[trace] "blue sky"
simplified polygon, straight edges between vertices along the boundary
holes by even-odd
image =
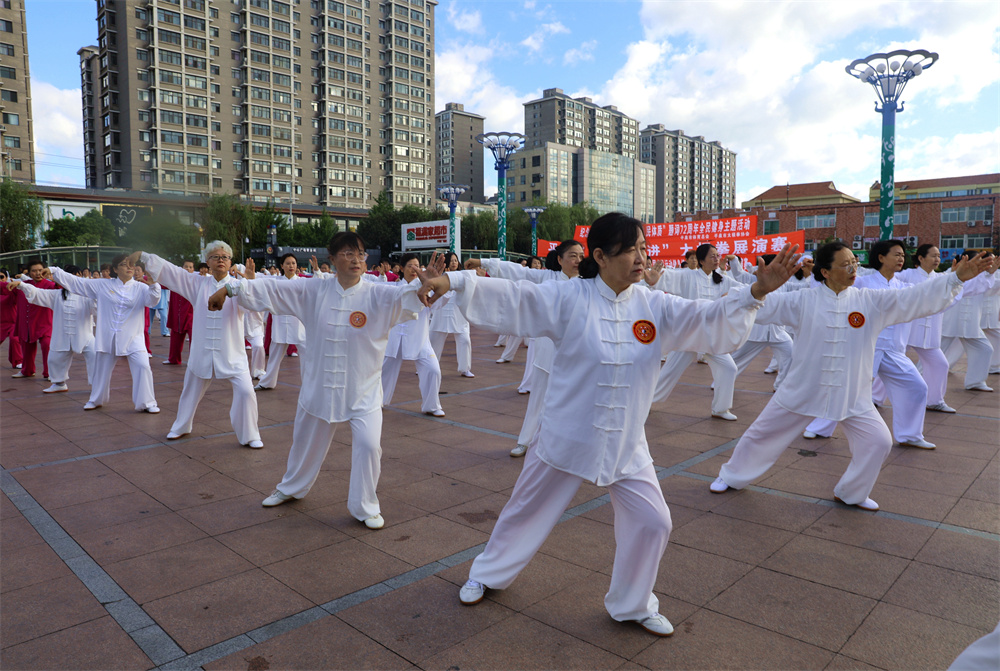
[[[737,152],[737,204],[776,184],[833,180],[841,191],[866,199],[868,186],[879,178],[880,115],[874,113],[875,92],[843,71],[848,62],[875,52],[921,48],[939,53],[940,60],[905,89],[905,111],[897,117],[897,181],[1000,171],[1000,2],[695,2],[444,0],[437,7],[436,107],[455,101],[486,117],[486,130],[523,130],[523,103],[541,96],[542,89],[558,87],[574,97],[586,95],[603,105],[612,104],[644,125],[655,122],[718,142]],[[27,0],[27,11],[39,181],[83,186],[78,49],[96,41],[95,4],[89,0]],[[495,174],[487,161],[488,193]]]

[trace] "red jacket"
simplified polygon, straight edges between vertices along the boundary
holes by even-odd
[[[7,283],[4,282],[0,284],[0,337],[6,338],[12,334],[16,337],[17,309],[17,303],[18,295],[13,290],[9,289]]]
[[[191,303],[177,292],[172,290],[170,292],[167,323],[167,328],[172,331],[176,330],[181,333],[189,333],[192,331],[193,319],[193,307]]]
[[[51,309],[31,304],[23,293],[18,290],[17,295],[17,307],[16,328],[17,336],[22,343],[28,343],[35,342],[43,338],[51,336],[53,316]],[[42,279],[35,281],[30,279],[28,283],[40,289],[56,289],[60,288],[57,284],[49,280]]]

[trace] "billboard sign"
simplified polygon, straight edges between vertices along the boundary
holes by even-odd
[[[449,219],[407,224],[401,225],[401,237],[402,243],[401,248],[404,253],[409,251],[450,247],[449,228]],[[461,240],[461,217],[456,217],[455,229],[457,238]]]

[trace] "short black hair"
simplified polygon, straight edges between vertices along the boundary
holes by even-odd
[[[33,258],[26,263],[26,269],[30,272],[31,268],[37,265],[41,265],[44,269],[45,265],[41,258]]]
[[[349,231],[343,231],[335,234],[330,240],[327,248],[330,255],[333,256],[343,249],[356,249],[363,252],[367,249],[364,240],[359,234]],[[280,260],[284,261],[286,255]]]
[[[887,240],[880,240],[872,245],[869,251],[868,267],[879,270],[883,265],[879,257],[888,254],[891,249],[898,246],[905,251],[905,245],[903,241],[892,239]]]
[[[110,273],[111,277],[117,279],[116,268],[130,256],[129,254],[120,254],[113,257],[111,264],[109,265]]]
[[[850,248],[843,242],[838,240],[822,246],[814,253],[814,259],[813,276],[818,282],[822,282],[826,279],[822,274],[821,270],[831,270],[834,257],[839,250]]]
[[[915,265],[919,265],[919,259],[926,257],[929,253],[930,250],[937,247],[937,245],[930,243],[926,243],[919,246],[913,256],[913,261]]]
[[[594,278],[599,274],[599,266],[593,256],[595,249],[601,249],[607,256],[616,256],[625,250],[634,248],[643,232],[641,221],[622,213],[612,212],[600,217],[591,225],[587,241],[589,253],[579,266],[579,274],[583,279]]]
[[[401,268],[405,267],[409,261],[417,259],[419,264],[419,258],[417,254],[413,253],[405,253],[400,259],[399,263]]]
[[[200,270],[203,268],[210,268],[210,266],[205,262],[200,262],[198,265],[198,270]]]

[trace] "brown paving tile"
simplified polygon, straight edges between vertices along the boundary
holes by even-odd
[[[675,530],[694,521],[707,513],[703,511],[678,505],[670,505],[669,508],[672,524],[672,529]],[[614,521],[614,508],[609,504],[605,504],[584,512],[581,516],[582,517],[606,524],[613,525]]]
[[[18,513],[18,516],[0,520],[0,536],[2,538],[4,552],[8,552],[45,542],[25,518]]]
[[[261,570],[253,570],[209,583],[145,604],[144,608],[185,651],[192,652],[312,607],[311,603]]]
[[[0,664],[6,669],[40,669],[93,670],[97,671],[149,669],[154,666],[134,642],[109,615],[101,618],[72,627],[17,645],[4,648],[0,654]]]
[[[744,521],[712,513],[699,518],[698,523],[685,526],[671,534],[670,543],[700,550],[750,564],[759,564],[789,542],[795,535],[785,530]]]
[[[67,474],[64,478],[33,481],[32,474],[59,466],[41,468],[18,472],[14,474],[29,493],[34,497],[36,501],[48,510],[104,499],[135,492],[135,486],[109,469],[98,464],[103,472],[77,477]],[[85,464],[94,460],[84,460],[73,464]]]
[[[214,539],[206,538],[181,545],[178,545],[106,566],[107,572],[127,593],[141,605],[154,600],[181,592],[190,588],[250,570],[254,566]]]
[[[71,571],[57,554],[46,543],[39,543],[30,546],[6,550],[0,554],[0,592],[6,592],[69,575]]]
[[[106,565],[203,538],[206,534],[173,512],[165,514],[77,535],[75,539],[99,564]]]
[[[881,598],[911,562],[905,559],[845,544],[808,536],[798,536],[762,563],[764,568],[794,576],[856,594],[877,599]]]
[[[296,515],[278,519],[215,536],[218,541],[257,566],[263,566],[308,552],[315,549],[338,543],[348,538],[346,535],[306,515]]]
[[[349,625],[334,617],[326,617],[302,627],[203,666],[207,671],[215,671],[255,669],[332,669],[374,669],[395,670],[411,667],[408,662]]]
[[[453,522],[437,516],[426,516],[398,524],[388,524],[382,530],[359,537],[363,542],[405,562],[414,566],[421,566],[474,546],[486,541],[488,536],[467,526]]]
[[[105,437],[72,440],[75,445],[88,454],[100,454],[115,450],[155,445],[161,442],[162,437],[156,437],[147,433],[129,427],[129,431],[115,436],[111,442]]]
[[[20,447],[16,447],[16,441],[11,441],[15,446],[4,446],[0,462],[5,469],[10,469],[40,464],[65,459],[81,457],[87,454],[84,450],[60,438],[55,438],[50,442],[40,445]]]
[[[778,470],[772,469],[764,478],[754,484],[780,491],[827,500],[832,500],[834,488],[841,475],[790,468],[785,468]],[[878,499],[873,493],[873,498]]]
[[[178,511],[180,515],[210,535],[215,535],[280,518],[303,514],[295,509],[295,502],[290,502],[280,506],[266,508],[261,505],[263,497],[257,492],[246,495],[212,502],[199,506]]]
[[[697,605],[704,605],[735,583],[748,573],[753,567],[747,564],[713,554],[675,544],[669,543],[660,564],[654,591]]]
[[[259,492],[220,473],[210,471],[195,478],[165,485],[156,485],[146,486],[149,494],[169,509],[175,511],[198,506],[211,502],[251,495],[261,496]]]
[[[84,585],[75,575],[68,575],[4,593],[4,604],[15,603],[16,607],[5,606],[0,612],[0,639],[5,647],[16,645],[84,622],[97,619],[107,614],[105,610]]]
[[[830,651],[838,651],[866,618],[876,604],[873,600],[764,569],[758,567],[707,605],[710,609]],[[830,613],[838,613],[836,618],[830,617]]]
[[[465,668],[507,670],[512,669],[536,670],[557,669],[593,669],[616,668],[626,661],[619,657],[523,615],[514,615],[421,662],[420,667],[431,671]]]
[[[477,499],[493,492],[491,490],[476,486],[445,476],[434,475],[434,476],[406,486],[392,488],[391,493],[393,497],[415,507],[431,512],[435,512]]]
[[[872,493],[872,498],[879,502],[881,509],[887,512],[897,513],[932,521],[942,521],[954,507],[958,500],[956,496],[928,492],[910,488],[877,483]]]
[[[987,632],[890,604],[880,603],[840,651],[844,655],[857,659],[882,669],[898,670],[923,669],[946,669],[962,651]]]
[[[934,532],[932,528],[901,521],[875,516],[844,507],[837,507],[828,510],[819,520],[803,532],[805,534],[909,559],[914,558]]]
[[[995,534],[1000,534],[1000,504],[966,499],[962,498],[958,501],[955,506],[945,517],[944,522],[948,524],[984,531]]]
[[[915,449],[901,450],[891,460],[891,464],[895,466],[909,467],[922,469],[937,473],[944,473],[977,477],[982,473],[987,464],[987,460],[964,457],[949,452],[945,445],[932,451]]]
[[[930,539],[914,558],[919,562],[980,576],[995,581],[1000,580],[1000,555],[997,551],[996,541],[961,533],[938,529],[934,531]]]
[[[993,628],[1000,619],[1000,586],[994,581],[913,561],[881,601],[987,631]]]
[[[0,520],[6,519],[8,518],[21,516],[21,513],[5,494],[0,493]]]
[[[713,509],[711,513],[768,526],[771,526],[793,532],[799,533],[814,523],[829,509],[825,506],[743,489],[737,496],[731,497]]]
[[[600,570],[612,564],[614,559],[616,546],[613,527],[581,516],[556,525],[542,546],[540,552],[594,571]]]
[[[977,474],[965,473],[958,474],[893,464],[889,464],[883,467],[879,477],[879,484],[903,487],[950,496],[959,496],[972,484]]]
[[[442,446],[434,443],[411,437],[405,441],[405,453],[400,456],[401,461],[413,464],[437,474],[450,474],[454,472],[493,460],[465,450]],[[429,441],[433,441],[433,434],[429,433],[427,437]]]
[[[675,632],[671,638],[659,640],[632,660],[648,669],[709,669],[713,670],[776,669],[821,669],[832,657],[831,652],[781,634],[706,610],[701,610],[681,622],[674,622]]]
[[[471,527],[487,534],[491,533],[501,511],[510,498],[502,494],[491,494],[444,510],[438,511],[437,515],[445,518]]]
[[[138,486],[143,487],[170,484],[192,480],[209,473],[212,469],[201,462],[168,446],[165,445],[145,450],[110,455],[98,458],[102,463]]]
[[[845,655],[838,654],[834,656],[833,660],[825,667],[824,671],[877,671],[877,667],[872,666],[863,662],[853,659]]]
[[[135,491],[129,493],[56,509],[52,511],[53,518],[72,536],[108,526],[113,526],[151,517],[165,513],[168,509],[143,492]]]
[[[964,498],[976,500],[994,504],[1000,504],[1000,470],[994,462],[991,463],[964,494]]]
[[[471,484],[484,489],[496,492],[513,487],[520,474],[523,460],[519,459],[513,459],[508,456],[506,459],[492,459],[478,465],[452,472],[448,475],[453,479]]]

